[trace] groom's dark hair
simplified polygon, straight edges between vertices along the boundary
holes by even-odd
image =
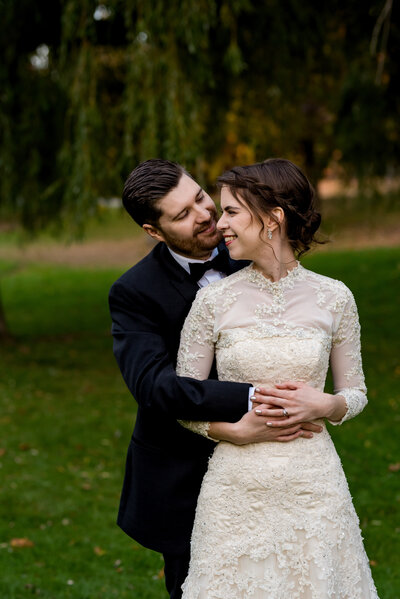
[[[158,221],[162,214],[159,208],[159,201],[178,185],[183,174],[190,176],[184,168],[177,163],[161,159],[150,159],[141,163],[131,172],[126,181],[123,190],[122,201],[125,208],[131,217],[141,226],[145,224],[157,225]]]

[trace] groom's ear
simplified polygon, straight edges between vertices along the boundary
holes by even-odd
[[[158,241],[165,241],[164,236],[163,236],[161,231],[154,226],[149,224],[143,224],[142,227],[146,232],[149,236]]]

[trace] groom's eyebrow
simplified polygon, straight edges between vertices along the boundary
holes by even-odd
[[[177,220],[183,212],[184,213],[188,208],[188,206],[185,206],[179,213],[172,217],[172,221]],[[194,198],[196,202],[201,196],[204,192],[202,188],[200,186]]]

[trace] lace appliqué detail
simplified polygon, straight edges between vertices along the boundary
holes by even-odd
[[[344,397],[346,402],[347,409],[346,413],[340,421],[328,421],[333,425],[339,425],[348,420],[354,417],[362,411],[365,407],[367,403],[366,388],[362,390],[351,388],[346,388],[334,394],[339,395]]]
[[[195,433],[196,433],[213,441],[218,443],[218,440],[211,438],[208,433],[210,426],[210,422],[197,421],[199,422],[192,421],[178,420],[179,424]]]
[[[351,352],[347,352],[346,355],[349,359],[349,368],[344,374],[347,380],[357,377],[363,378],[363,371],[362,366],[361,355],[360,351],[353,351]]]
[[[198,366],[201,361],[205,356],[205,350],[214,351],[213,332],[213,324],[214,314],[213,303],[208,301],[206,297],[203,297],[203,288],[198,294],[193,304],[187,319],[188,326],[184,327],[181,333],[180,348],[178,353],[176,370],[179,375],[191,377],[198,379],[207,378],[207,375],[203,376]]]
[[[252,282],[256,284],[261,291],[265,290],[273,295],[280,296],[286,289],[292,289],[297,281],[304,280],[307,272],[298,261],[296,267],[289,271],[285,277],[283,277],[277,281],[271,281],[251,265],[250,265],[240,272],[245,272],[246,277]]]
[[[200,371],[196,366],[198,362],[204,355],[198,352],[194,353],[189,351],[188,345],[184,345],[179,355],[176,368],[178,375],[190,377],[200,380],[203,378]]]

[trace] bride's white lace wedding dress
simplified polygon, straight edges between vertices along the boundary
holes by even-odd
[[[192,538],[192,557],[188,576],[184,584],[183,599],[364,599],[377,598],[356,515],[340,460],[323,421],[318,421],[324,431],[310,439],[301,438],[289,443],[270,442],[240,446],[220,441],[216,446],[200,492]],[[330,359],[336,393],[345,397],[348,409],[343,421],[360,413],[367,401],[361,363],[358,315],[352,294],[343,283],[308,271],[299,264],[284,278],[274,284],[250,266],[199,291],[183,329],[178,361],[178,374],[202,379],[207,378],[215,354],[220,379],[271,385],[289,380],[303,381],[323,391]],[[195,432],[207,435],[208,423],[184,422]]]

